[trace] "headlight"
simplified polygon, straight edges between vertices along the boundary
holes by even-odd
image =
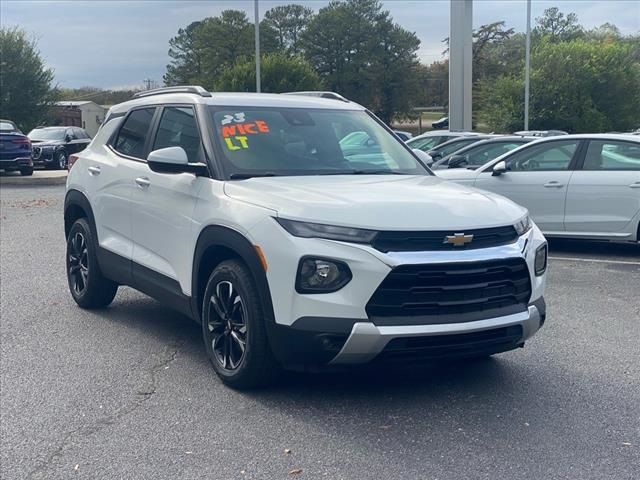
[[[310,257],[303,257],[300,261],[296,281],[296,291],[303,294],[322,293],[328,293],[336,291],[345,286],[352,279],[352,274],[347,264],[341,261]]]
[[[545,272],[547,267],[548,247],[546,243],[536,249],[534,268],[536,276],[541,276]]]
[[[515,224],[514,227],[516,230],[518,236],[521,236],[527,232],[531,229],[531,222],[530,217],[531,216],[527,215],[526,216]]]
[[[293,236],[305,238],[318,238],[342,241],[356,243],[370,243],[374,238],[377,233],[377,231],[354,228],[296,221],[279,218],[274,219],[288,232]]]

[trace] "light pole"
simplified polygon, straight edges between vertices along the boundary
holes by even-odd
[[[473,0],[450,0],[449,87],[449,130],[454,131],[470,131],[472,127],[472,48],[473,44],[472,29],[472,14]]]
[[[531,27],[531,0],[527,0],[527,11],[526,34],[525,61],[525,91],[524,114],[524,130],[529,130],[529,107],[530,85],[530,81],[529,77],[530,73],[530,59]]]
[[[255,22],[255,45],[256,67],[256,92],[259,93],[261,92],[261,81],[260,58],[260,49],[259,26],[259,9],[258,0],[254,0],[255,14],[254,12]]]

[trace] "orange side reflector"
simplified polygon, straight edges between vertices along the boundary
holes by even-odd
[[[254,245],[255,250],[259,258],[264,271],[267,272],[268,266],[266,258],[263,251],[260,246],[256,245]]]

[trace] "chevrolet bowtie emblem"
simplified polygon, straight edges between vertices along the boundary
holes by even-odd
[[[456,247],[460,247],[472,242],[474,235],[470,234],[466,235],[463,233],[455,233],[454,235],[446,236],[443,243],[446,244],[450,244]]]

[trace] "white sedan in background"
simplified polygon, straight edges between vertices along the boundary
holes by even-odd
[[[476,170],[456,169],[435,171],[440,177],[500,194],[528,208],[533,219],[546,236],[640,242],[640,140],[637,136],[621,134],[583,134],[551,137],[535,141],[513,150],[489,162]]]

